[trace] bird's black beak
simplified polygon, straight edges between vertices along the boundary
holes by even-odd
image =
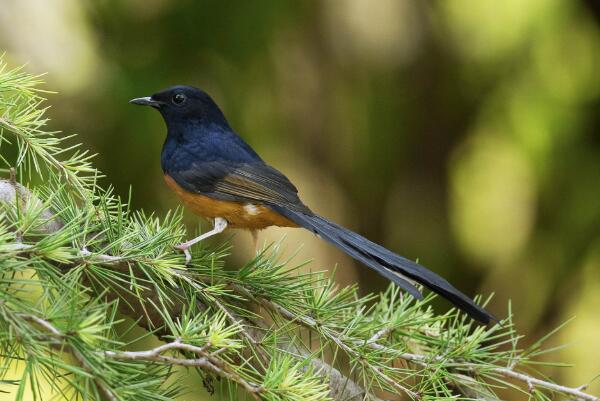
[[[129,101],[129,103],[137,105],[152,106],[150,107],[158,108],[160,107],[162,103],[158,101],[154,100],[150,97],[141,97],[139,98],[135,98]]]

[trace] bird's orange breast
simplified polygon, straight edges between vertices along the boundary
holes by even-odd
[[[266,228],[270,226],[297,227],[295,223],[266,206],[254,203],[249,203],[219,200],[185,190],[176,183],[174,179],[167,175],[164,176],[167,186],[174,191],[182,200],[185,206],[195,214],[211,220],[216,217],[220,217],[226,219],[229,227],[238,228],[244,228],[253,230]]]

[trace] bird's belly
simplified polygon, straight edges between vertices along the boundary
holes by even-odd
[[[244,228],[253,230],[266,228],[270,226],[297,227],[297,225],[288,219],[266,206],[257,204],[219,200],[203,195],[187,191],[181,187],[169,176],[166,175],[164,177],[168,187],[174,191],[180,198],[183,202],[185,206],[195,214],[211,220],[216,217],[220,217],[226,219],[229,227],[238,228]]]

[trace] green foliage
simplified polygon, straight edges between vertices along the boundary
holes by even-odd
[[[186,391],[178,383],[176,365],[199,369],[208,389],[215,387],[220,396],[232,399],[243,397],[270,400],[377,399],[387,392],[422,399],[496,399],[497,389],[516,388],[531,399],[546,399],[553,393],[594,400],[591,396],[519,372],[539,364],[542,340],[527,350],[518,349],[519,338],[510,319],[491,327],[478,326],[455,310],[436,316],[428,305],[432,297],[417,303],[392,286],[382,294],[359,297],[355,287],[339,288],[321,273],[301,273],[298,267],[277,259],[277,245],[267,248],[239,270],[226,269],[223,261],[227,248],[196,248],[191,265],[184,266],[184,256],[173,249],[186,235],[179,210],[160,218],[135,211],[96,183],[100,174],[90,165],[88,152],[69,146],[55,133],[45,131],[45,109],[38,79],[19,70],[8,70],[0,61],[0,146],[16,143],[19,152],[15,160],[2,157],[7,171],[14,166],[18,176],[1,184],[14,192],[1,198],[0,229],[0,390],[13,393],[21,401],[28,388],[36,399],[48,399],[40,384],[45,381],[56,395],[64,399],[169,400]],[[125,315],[166,342],[156,348],[135,352],[121,327]],[[16,364],[22,367],[19,381],[8,377]],[[31,183],[40,181],[32,192],[15,181]]]

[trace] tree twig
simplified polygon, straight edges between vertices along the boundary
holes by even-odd
[[[37,316],[19,313],[15,315],[25,321],[32,322],[42,327],[54,337],[54,339],[60,341],[61,346],[61,350],[67,349],[79,363],[83,369],[89,373],[98,388],[109,401],[119,401],[118,397],[105,381],[95,375],[93,369],[84,356],[77,348],[72,346],[67,340],[66,336],[49,322]]]
[[[175,365],[199,367],[210,371],[222,377],[238,383],[256,399],[259,400],[258,394],[264,392],[264,388],[258,385],[249,382],[229,369],[224,369],[224,364],[220,361],[215,360],[213,355],[206,354],[207,349],[210,348],[210,344],[200,347],[180,342],[176,340],[146,351],[104,351],[103,354],[107,357],[118,360],[147,361],[165,363]],[[186,351],[202,356],[199,358],[178,358],[162,355],[164,353],[171,350]]]
[[[314,330],[320,332],[317,322],[312,318],[305,316],[296,315],[280,305],[269,301],[261,297],[254,297],[245,287],[235,284],[231,286],[234,288],[245,296],[255,300],[260,304],[276,312],[289,320],[298,322],[305,326],[309,327]],[[420,395],[397,382],[387,375],[376,366],[369,365],[368,368],[372,370],[381,377],[392,387],[399,391],[407,394],[413,399],[421,399]],[[340,349],[344,350],[347,354],[352,356],[363,365],[365,364],[358,352],[353,349],[346,344],[337,336],[328,336],[327,338],[334,342]]]
[[[312,358],[312,363],[318,370],[329,376],[330,387],[332,394],[337,394],[343,399],[347,400],[362,399],[361,394],[365,394],[365,391],[357,384],[345,376],[338,370],[325,362],[317,358]],[[247,326],[234,316],[233,312],[220,303],[214,305],[223,311],[230,322],[239,326],[243,337],[249,342],[262,358],[264,362],[268,363],[269,359],[256,336],[250,333]],[[113,266],[120,266],[124,263],[129,262],[134,262],[135,258],[116,256],[91,252],[84,249],[80,256],[88,262],[100,264],[108,267]],[[213,371],[214,365],[206,362],[201,358],[189,360],[182,358],[175,358],[162,355],[156,359],[164,363],[168,363],[186,366],[195,366]],[[205,290],[199,284],[179,270],[173,270],[174,274],[182,279],[199,291]],[[26,244],[11,244],[9,249],[13,252],[30,252],[34,245]],[[126,314],[134,311],[124,310]],[[159,322],[153,322],[155,328]],[[168,348],[177,346],[169,344]],[[372,400],[378,400],[378,398],[373,396]],[[121,357],[128,354],[120,354]],[[140,355],[134,354],[137,358]]]
[[[372,337],[367,340],[367,344],[374,343],[375,343],[381,338],[386,336],[392,331],[392,327],[388,326],[386,326],[375,333]]]
[[[574,397],[578,400],[589,401],[600,401],[600,398],[582,391],[586,386],[576,388],[564,386],[536,378],[509,368],[500,367],[486,368],[472,364],[456,363],[456,369],[465,369],[471,371],[478,371],[483,370],[519,381],[528,386],[542,388]],[[318,323],[313,319],[307,316],[297,315],[278,304],[261,297],[256,297],[244,287],[237,284],[230,285],[234,290],[264,307],[279,314],[286,319],[311,329],[318,331]],[[428,367],[427,356],[408,353],[399,353],[378,343],[378,340],[391,332],[391,327],[385,327],[378,331],[367,342],[356,345],[365,345],[372,349],[387,351],[399,358],[423,367]],[[148,360],[155,358],[159,361],[188,366],[196,366],[208,369],[218,374],[215,370],[216,366],[203,358],[189,360],[163,356],[148,356]],[[95,254],[84,250],[81,256],[94,262],[108,265],[121,263],[128,258],[102,254]],[[374,370],[379,374],[392,386],[418,399],[419,395],[399,384],[380,371]],[[47,322],[34,316],[23,314],[22,318],[35,322],[53,334],[58,335],[55,328]],[[356,352],[336,336],[328,336],[334,343],[350,355],[356,356]],[[223,305],[217,301],[216,306],[221,309],[232,323],[244,328],[243,324]],[[16,243],[6,245],[10,251],[23,252],[31,251],[32,245]],[[265,351],[260,349],[259,342],[243,329],[242,334],[261,354],[266,361]],[[202,287],[184,274],[175,271],[175,274],[194,286],[197,290],[202,291]],[[187,347],[188,345],[168,343],[167,348]],[[241,384],[247,390],[254,388],[252,384],[247,385]],[[106,394],[108,387],[99,385],[100,389]],[[231,372],[224,372],[225,377],[231,378]],[[81,362],[82,355],[73,355]],[[118,357],[125,357],[126,353],[121,353]],[[141,357],[136,352],[136,357]],[[194,352],[190,349],[186,350]]]
[[[498,368],[489,369],[490,372],[494,372],[507,378],[511,378],[526,383],[528,386],[533,388],[538,387],[551,390],[555,392],[576,397],[577,400],[594,401],[600,401],[600,398],[584,392],[580,388],[574,388],[560,385],[539,379],[533,377],[507,368]]]
[[[600,401],[600,398],[582,391],[582,387],[574,388],[560,385],[547,381],[535,378],[526,374],[514,371],[513,369],[498,367],[490,368],[468,363],[462,363],[447,361],[456,365],[458,369],[465,369],[471,371],[482,371],[495,373],[507,378],[511,378],[519,381],[525,384],[529,387],[537,387],[572,396],[578,400],[593,401]],[[295,314],[282,306],[276,303],[261,297],[254,297],[245,287],[236,284],[231,286],[234,290],[247,297],[254,300],[262,306],[277,313],[289,321],[294,322],[317,332],[320,332],[318,323],[313,318]],[[428,367],[428,357],[421,355],[409,353],[400,353],[379,344],[377,340],[389,333],[389,328],[384,328],[379,331],[367,341],[366,346],[378,350],[386,350],[396,357],[418,365],[422,367]],[[346,351],[355,352],[336,336],[328,336],[329,339]],[[366,343],[362,342],[356,345],[364,345]]]
[[[259,342],[248,333],[243,323],[235,317],[232,311],[216,299],[212,299],[212,303],[226,316],[230,323],[240,328],[241,335],[256,349],[263,362],[268,363],[269,359],[267,355]],[[198,291],[203,292],[204,288],[199,284],[185,274],[185,271],[174,269],[171,271],[177,276],[189,284]]]
[[[490,373],[521,382],[529,388],[540,388],[567,395],[583,401],[600,401],[600,398],[584,392],[585,386],[574,388],[539,379],[514,370],[514,366],[506,367],[493,367],[450,361],[455,369],[472,372]],[[162,352],[173,349],[190,352],[199,355],[199,349],[193,349],[191,345],[179,343],[169,343],[147,352],[159,352],[156,354],[118,353],[118,358],[145,358],[165,363],[178,364],[189,366],[198,366],[212,371],[220,376],[229,378],[237,382],[235,373],[230,370],[219,368],[217,360],[211,360],[210,356],[203,355],[201,358],[191,359],[178,358],[162,355]],[[248,289],[238,284],[231,284],[234,291],[291,321],[317,332],[321,332],[318,322],[309,316],[297,315],[278,304],[262,297],[255,297]],[[381,329],[366,341],[354,344],[385,352],[395,357],[425,368],[429,367],[431,358],[427,356],[408,353],[400,353],[377,342],[391,332],[392,328],[388,326]],[[84,247],[77,256],[83,261],[110,266],[139,261],[136,256],[117,256],[91,252]],[[248,332],[248,326],[235,316],[233,312],[216,299],[214,305],[223,312],[230,322],[240,327],[242,336],[257,350],[264,362],[268,362],[268,358],[256,337]],[[27,254],[35,250],[35,244],[26,244],[16,242],[3,244],[1,251],[6,253]],[[39,325],[56,338],[62,338],[62,333],[48,322],[36,316],[20,314],[19,317]],[[330,333],[327,337],[348,354],[354,357],[360,356],[355,350],[343,341],[341,337]],[[395,388],[418,399],[418,395],[388,377],[376,367],[369,366]],[[203,291],[203,287],[182,271],[173,268],[172,272],[199,291]],[[97,380],[98,387],[110,401],[117,400],[111,390],[102,380]],[[84,356],[75,348],[71,346],[70,350],[85,370],[91,369]],[[316,363],[330,372],[338,371],[322,361]],[[245,388],[250,391],[253,385],[246,386],[240,383]]]
[[[200,367],[239,384],[252,395],[255,399],[260,400],[259,394],[265,391],[262,387],[247,381],[230,369],[225,368],[225,364],[206,352],[210,347],[210,343],[200,347],[191,344],[183,343],[178,339],[146,351],[115,351],[107,350],[99,352],[110,359],[121,360],[146,361],[166,363],[176,365]],[[37,316],[26,314],[16,314],[22,320],[33,322],[42,327],[61,343],[53,345],[62,345],[61,349],[67,348],[87,372],[91,374],[99,388],[110,401],[119,401],[117,397],[104,381],[93,375],[93,370],[83,355],[67,341],[68,337],[49,322]],[[162,354],[172,350],[185,351],[200,355],[200,358],[178,358],[162,355]]]

